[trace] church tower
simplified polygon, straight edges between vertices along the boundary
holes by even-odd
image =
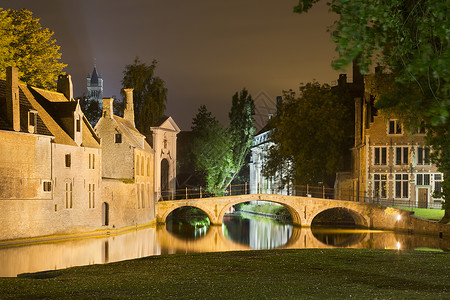
[[[103,92],[103,81],[101,75],[98,74],[96,67],[94,64],[94,68],[92,74],[87,76],[87,99],[90,100],[96,100],[100,105],[102,104]]]

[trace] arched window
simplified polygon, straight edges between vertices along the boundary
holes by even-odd
[[[139,156],[136,156],[136,175],[139,175],[140,164],[139,163]]]
[[[144,165],[145,161],[144,157],[142,157],[141,162],[141,175],[144,176],[145,175],[144,170]]]

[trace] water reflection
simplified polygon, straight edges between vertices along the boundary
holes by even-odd
[[[0,248],[0,276],[15,276],[20,273],[33,272],[66,268],[75,266],[105,263],[163,254],[198,252],[211,252],[240,250],[281,248],[286,249],[346,247],[359,248],[366,248],[410,250],[420,248],[442,249],[446,250],[450,249],[450,240],[429,236],[418,236],[389,232],[362,230],[348,230],[340,231],[327,229],[305,228],[290,225],[248,216],[239,220],[234,216],[228,216],[223,220],[224,226],[210,226],[208,230],[189,238],[169,232],[166,225],[156,226],[119,235],[96,238],[77,239],[66,241]]]
[[[263,249],[270,249],[282,247],[287,244],[292,235],[293,229],[292,222],[284,222],[269,218],[265,218],[245,213],[236,213],[224,216],[222,228],[224,236],[228,239],[243,245],[247,245],[252,249],[258,250]]]
[[[361,243],[366,239],[368,232],[369,231],[363,230],[364,231],[352,229],[333,229],[329,228],[313,227],[311,230],[315,238],[326,245],[337,247],[352,247]]]

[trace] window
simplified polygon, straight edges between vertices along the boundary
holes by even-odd
[[[141,195],[140,190],[140,184],[137,184],[137,207],[139,210],[140,206],[140,199]]]
[[[141,186],[141,207],[144,208],[145,208],[145,200],[144,195],[145,197],[144,193],[145,189],[144,187],[145,187],[143,183]]]
[[[420,165],[426,165],[430,164],[429,155],[429,148],[423,147],[418,147],[417,156],[417,164]]]
[[[136,169],[135,167],[136,171],[136,175],[139,175],[140,165],[139,160],[139,156],[136,156]]]
[[[430,174],[417,174],[416,181],[416,185],[430,185]]]
[[[71,154],[66,154],[65,157],[65,167],[70,168],[71,166]]]
[[[387,163],[387,151],[386,147],[375,147],[374,150],[374,165],[386,165]]]
[[[66,182],[65,185],[65,207],[68,208],[72,208],[72,183],[70,182]]]
[[[389,134],[401,134],[402,132],[401,124],[397,121],[399,120],[390,120],[389,123]]]
[[[115,136],[115,143],[122,143],[122,135],[120,133],[116,133]]]
[[[141,162],[141,175],[144,176],[145,175],[144,170],[144,164],[145,160],[144,157],[142,157]]]
[[[89,191],[89,208],[95,208],[95,184],[90,184],[88,185]]]
[[[426,134],[426,131],[424,122],[422,121],[418,129],[417,128],[417,133],[420,134]]]
[[[36,133],[37,121],[37,111],[32,110],[28,112],[28,132],[31,133]]]
[[[46,192],[50,192],[52,189],[51,181],[44,181],[43,184],[43,191]]]
[[[409,175],[407,174],[396,174],[395,177],[395,197],[398,198],[408,198],[409,182]]]
[[[408,164],[408,160],[409,148],[407,147],[396,147],[396,165],[406,165]]]
[[[442,187],[441,189],[442,175],[440,174],[434,174],[434,196],[439,198],[442,197]]]
[[[148,160],[147,163],[147,176],[150,176],[150,160]]]
[[[374,196],[376,197],[387,198],[387,175],[385,174],[374,174]]]
[[[81,132],[81,121],[80,116],[77,116],[76,123],[76,130],[77,132]]]
[[[89,169],[95,169],[95,154],[89,154]]]

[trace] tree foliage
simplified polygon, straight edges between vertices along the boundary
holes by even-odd
[[[193,146],[191,151],[195,161],[196,169],[202,173],[205,178],[205,182],[209,191],[225,189],[235,178],[245,163],[252,141],[255,130],[253,126],[254,104],[251,96],[245,88],[240,92],[235,94],[232,98],[232,106],[229,113],[230,123],[230,127],[224,127],[219,122],[206,108],[203,104],[199,110],[193,121],[192,130],[194,134]]]
[[[268,177],[279,176],[283,185],[293,181],[297,184],[316,184],[320,182],[326,182],[328,177],[337,171],[342,159],[342,150],[345,146],[350,129],[348,120],[351,115],[350,109],[333,93],[327,84],[321,85],[315,82],[299,86],[300,93],[298,97],[293,90],[283,91],[283,100],[279,107],[279,114],[271,120],[273,146],[270,149],[266,164],[263,170],[264,175]]]
[[[389,88],[381,95],[376,105],[389,113],[400,115],[403,123],[411,128],[423,121],[428,131],[428,141],[434,152],[434,162],[444,175],[443,194],[445,201],[446,216],[450,221],[450,186],[449,182],[450,168],[448,162],[449,150],[450,86],[450,24],[449,20],[450,8],[448,0],[394,0],[390,1],[378,0],[369,1],[363,0],[330,0],[328,3],[332,11],[338,14],[339,18],[332,28],[332,35],[339,56],[332,65],[337,68],[347,65],[355,58],[360,55],[359,65],[363,71],[367,72],[369,67],[374,64],[382,65],[389,71],[391,79]],[[299,13],[305,12],[318,0],[299,0],[299,4],[293,10]]]
[[[19,11],[14,9],[4,10],[0,9],[0,73],[5,74],[6,67],[11,66],[18,67],[19,79],[28,84],[38,87],[50,90],[54,90],[56,86],[55,80],[62,70],[66,65],[60,62],[61,54],[59,51],[60,48],[53,37],[53,32],[46,28],[42,28],[38,19],[33,17],[31,12],[25,9]]]
[[[149,133],[151,127],[162,118],[166,107],[167,97],[168,91],[163,80],[159,77],[155,75],[155,72],[157,61],[153,60],[151,66],[141,62],[137,56],[132,64],[126,66],[123,75],[122,84],[123,88],[133,88],[133,96],[136,128],[143,133]],[[121,91],[122,97],[125,97],[125,92]]]

